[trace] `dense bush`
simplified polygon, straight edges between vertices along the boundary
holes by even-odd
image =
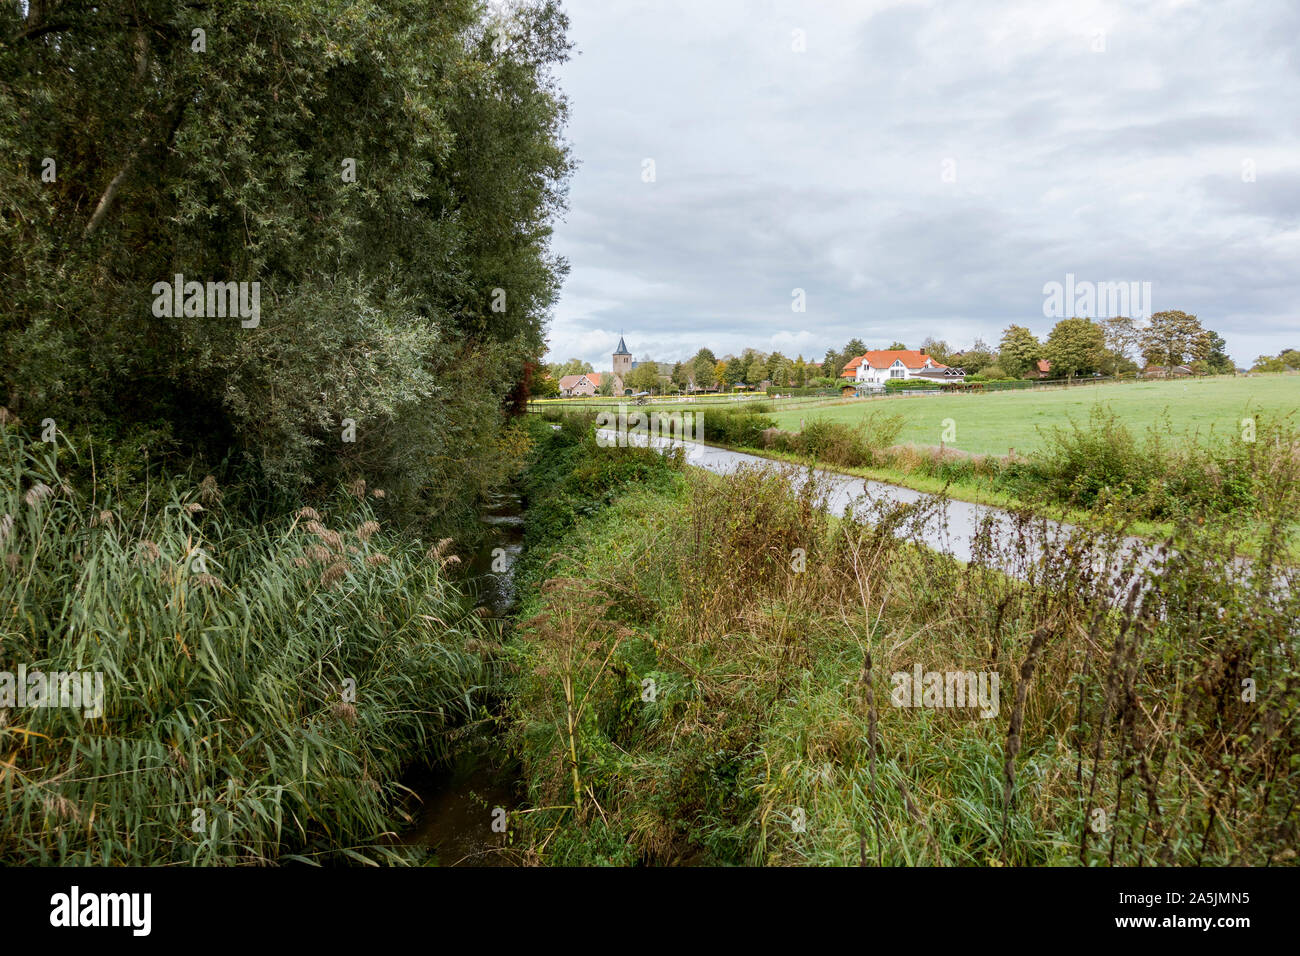
[[[940,390],[940,383],[921,379],[890,379],[885,382],[885,387],[888,392],[909,391]]]
[[[767,389],[766,394],[770,396],[777,395],[784,397],[821,396],[831,397],[839,393],[827,386],[809,386],[803,387],[783,386],[774,386]]]
[[[518,5],[497,22],[477,2],[236,0],[203,7],[204,50],[193,49],[194,5],[180,0],[143,0],[128,5],[33,2],[0,6],[0,149],[7,161],[0,201],[0,385],[9,411],[32,423],[53,417],[65,434],[107,433],[151,456],[196,456],[227,479],[237,463],[282,490],[361,476],[403,493],[394,498],[410,514],[440,514],[507,472],[497,440],[506,396],[543,349],[542,323],[565,269],[548,249],[550,223],[562,205],[571,162],[560,132],[567,109],[549,71],[567,56],[566,19],[554,2]],[[189,282],[259,282],[260,320],[156,314],[154,285],[180,274]]]
[[[787,432],[772,428],[763,433],[763,448],[810,458],[818,462],[846,467],[860,467],[875,464],[879,454],[895,441],[904,424],[901,416],[872,415],[854,425],[817,418],[807,422],[800,432]]]
[[[1171,437],[1168,426],[1154,426],[1139,436],[1132,433],[1111,411],[1098,407],[1091,413],[1088,423],[1072,422],[1068,428],[1053,428],[1044,447],[1027,457],[1006,463],[998,484],[1024,497],[1046,495],[1055,502],[1087,508],[1118,503],[1137,516],[1160,520],[1195,515],[1261,516],[1300,503],[1300,489],[1282,477],[1294,474],[1300,459],[1300,437],[1288,422],[1264,422],[1249,440],[1238,434],[1198,441],[1196,436]]]
[[[775,421],[765,414],[768,408],[767,403],[757,403],[753,405],[732,410],[717,410],[710,408],[702,414],[704,440],[722,444],[747,447],[761,447],[763,433],[768,429],[775,427]]]
[[[521,486],[523,501],[528,510],[525,527],[526,557],[517,572],[523,579],[537,570],[533,562],[543,560],[553,551],[569,546],[581,548],[585,543],[569,538],[578,519],[598,513],[633,483],[665,483],[681,468],[681,457],[638,446],[600,445],[591,427],[595,413],[562,415],[559,430],[530,416],[535,442]]]

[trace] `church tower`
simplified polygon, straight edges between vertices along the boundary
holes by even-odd
[[[621,335],[618,345],[612,356],[614,384],[613,385],[613,393],[620,396],[624,394],[626,377],[633,367],[632,354],[627,350],[622,336]]]

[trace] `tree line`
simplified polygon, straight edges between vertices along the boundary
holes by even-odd
[[[995,347],[978,338],[966,349],[956,349],[940,338],[926,337],[917,348],[940,364],[957,367],[978,380],[1002,380],[1038,376],[1040,360],[1050,364],[1044,375],[1051,378],[1129,374],[1139,371],[1138,358],[1148,366],[1167,368],[1189,364],[1197,374],[1226,374],[1234,371],[1234,364],[1225,351],[1227,342],[1215,332],[1203,327],[1197,316],[1174,310],[1155,313],[1147,323],[1127,316],[1098,320],[1076,316],[1058,321],[1042,341],[1026,325],[1010,324]],[[765,382],[775,387],[835,387],[847,363],[870,349],[864,341],[854,337],[840,350],[828,349],[819,363],[752,348],[718,358],[712,350],[703,347],[689,360],[667,363],[644,359],[626,376],[625,385],[636,391],[670,393],[718,387],[757,386]],[[565,375],[596,372],[591,364],[577,358],[545,366],[537,394],[558,394],[558,380]],[[909,347],[896,339],[880,350],[900,350]],[[601,384],[601,394],[611,393],[608,378]]]

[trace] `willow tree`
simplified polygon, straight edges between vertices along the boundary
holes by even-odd
[[[0,333],[6,406],[25,420],[55,417],[65,431],[81,426],[117,436],[136,431],[214,461],[230,453],[275,486],[296,488],[344,473],[384,482],[431,509],[458,500],[492,477],[503,399],[543,349],[543,326],[565,268],[549,249],[550,225],[563,205],[572,161],[561,134],[566,108],[552,71],[567,56],[566,19],[553,1],[523,5],[492,19],[472,0],[233,0],[219,4],[162,0],[102,5],[35,0],[0,6],[0,154],[8,165],[0,191]],[[155,285],[174,282],[259,284],[261,307],[257,323],[207,313],[158,315]]]

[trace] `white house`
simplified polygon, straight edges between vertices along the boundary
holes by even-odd
[[[960,370],[943,365],[924,353],[916,350],[880,350],[867,352],[849,361],[841,374],[841,378],[849,380],[857,386],[882,386],[889,380],[925,379],[936,381],[964,381],[964,373]]]

